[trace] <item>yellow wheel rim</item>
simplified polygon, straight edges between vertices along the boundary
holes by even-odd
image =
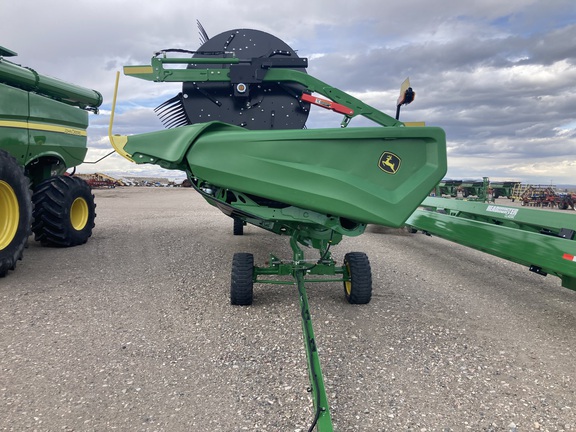
[[[349,280],[348,280],[344,282],[344,284],[347,297],[351,295],[352,285],[351,281]],[[349,278],[350,276],[350,267],[349,263],[346,263],[346,267]]]
[[[0,250],[4,249],[11,243],[15,236],[18,228],[20,216],[18,201],[15,193],[12,187],[7,183],[3,181],[0,181]]]
[[[76,198],[72,204],[70,212],[70,220],[72,225],[74,229],[78,230],[82,230],[86,226],[88,219],[89,214],[88,205],[84,198]]]

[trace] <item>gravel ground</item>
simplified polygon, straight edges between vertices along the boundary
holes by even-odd
[[[253,307],[231,307],[228,298],[231,259],[234,252],[254,252],[256,263],[262,265],[271,251],[282,258],[291,258],[288,240],[248,226],[244,236],[232,236],[232,221],[204,202],[192,189],[121,188],[95,191],[98,215],[93,236],[86,245],[68,249],[43,248],[31,240],[23,261],[0,284],[0,431],[307,431],[313,416],[302,336],[296,287],[256,285]],[[331,251],[339,263],[348,251],[366,251],[372,263],[374,295],[370,305],[354,306],[345,303],[341,284],[316,284],[309,286],[309,300],[335,429],[339,431],[576,431],[576,293],[561,287],[559,279],[531,274],[526,268],[437,238],[371,226],[363,236],[346,239]]]

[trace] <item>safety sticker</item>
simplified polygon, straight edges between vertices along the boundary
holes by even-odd
[[[511,208],[507,207],[502,207],[493,205],[489,205],[486,209],[486,211],[496,213],[502,214],[503,216],[507,218],[514,219],[515,217],[518,213],[518,209]]]

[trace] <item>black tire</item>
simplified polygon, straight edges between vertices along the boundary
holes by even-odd
[[[231,279],[230,300],[232,305],[239,305],[244,306],[251,305],[253,301],[253,285],[254,263],[253,255],[248,253],[235,253],[233,257]]]
[[[349,280],[344,281],[344,293],[347,301],[351,304],[366,304],[370,302],[372,294],[372,280],[370,263],[366,254],[361,252],[350,252],[345,255],[344,262],[344,266],[348,273]]]
[[[92,230],[95,225],[94,221],[96,216],[95,209],[94,196],[88,183],[78,177],[66,176],[54,176],[40,183],[35,189],[32,200],[34,205],[32,230],[35,235],[35,239],[43,245],[61,247],[70,247],[84,244],[92,234]]]
[[[235,218],[233,218],[234,223],[233,228],[233,234],[236,235],[243,235],[244,223],[241,219]]]
[[[17,160],[5,151],[0,150],[0,277],[4,277],[9,270],[14,270],[17,261],[22,259],[22,255],[29,236],[32,217],[32,207],[30,185],[29,179],[24,174],[23,168],[18,164]]]

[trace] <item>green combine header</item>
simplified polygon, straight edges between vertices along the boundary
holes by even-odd
[[[346,301],[353,304],[367,304],[373,295],[369,258],[362,252],[348,252],[341,265],[337,265],[329,250],[345,237],[363,234],[368,223],[400,228],[446,173],[446,146],[444,130],[436,127],[408,127],[398,119],[401,106],[411,103],[415,94],[408,81],[403,85],[394,118],[342,91],[309,75],[306,71],[307,59],[299,57],[288,45],[271,35],[255,30],[237,29],[206,39],[198,51],[162,50],[153,57],[150,65],[125,66],[125,75],[155,82],[182,82],[182,91],[155,109],[167,130],[127,136],[114,136],[110,125],[110,140],[117,152],[137,164],[149,163],[185,172],[193,187],[211,204],[233,219],[236,234],[238,225],[250,224],[289,238],[293,254],[292,259],[283,259],[271,254],[267,266],[257,266],[251,253],[236,253],[232,261],[230,303],[242,306],[253,304],[253,288],[255,283],[297,286],[312,397],[315,413],[309,430],[332,431],[332,422],[310,315],[305,285],[317,282],[341,282]],[[343,116],[339,128],[309,129],[305,127],[311,106],[318,106]],[[351,127],[350,123],[358,115],[374,122],[374,127]],[[303,247],[317,249],[318,259],[305,259]]]

